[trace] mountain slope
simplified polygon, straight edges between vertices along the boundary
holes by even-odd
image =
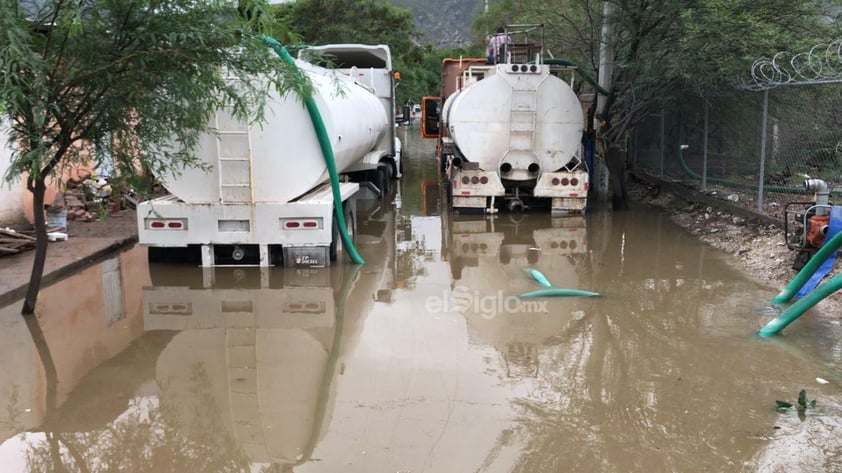
[[[431,43],[438,47],[457,47],[475,40],[470,30],[470,25],[474,18],[481,10],[484,0],[389,0],[392,5],[412,11],[416,26],[422,34],[420,39],[422,43]]]

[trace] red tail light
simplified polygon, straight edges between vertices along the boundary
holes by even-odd
[[[174,219],[154,218],[152,219],[145,219],[145,226],[147,230],[187,230],[187,219]]]
[[[317,229],[322,228],[322,220],[319,218],[295,218],[293,219],[282,219],[282,228],[286,230],[309,229]]]

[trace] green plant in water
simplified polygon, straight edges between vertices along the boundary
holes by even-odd
[[[802,389],[799,393],[796,406],[788,402],[784,401],[776,400],[776,409],[780,412],[784,413],[789,412],[795,409],[801,414],[809,408],[811,409],[816,407],[816,401],[815,399],[808,401],[805,389]]]

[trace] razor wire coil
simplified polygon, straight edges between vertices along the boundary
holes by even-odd
[[[759,58],[752,64],[751,73],[753,83],[745,87],[752,90],[766,90],[785,85],[807,85],[837,83],[842,83],[842,38],[827,44],[818,44],[807,51],[794,54],[787,51],[783,51],[776,54],[771,58]]]

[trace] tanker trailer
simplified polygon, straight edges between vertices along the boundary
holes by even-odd
[[[175,178],[164,178],[163,184],[171,194],[138,204],[139,243],[149,247],[150,260],[199,260],[203,266],[231,264],[306,266],[325,266],[335,259],[341,243],[327,169],[314,126],[300,99],[291,93],[283,96],[274,91],[267,99],[265,123],[252,124],[236,120],[223,109],[213,116],[216,133],[203,135],[195,152],[207,169],[188,168]],[[355,226],[355,198],[362,185],[384,195],[391,178],[400,176],[400,146],[394,131],[394,86],[389,47],[384,45],[375,46],[343,44],[318,47],[320,57],[329,56],[336,68],[328,69],[299,58],[295,64],[312,83],[314,100],[323,120],[334,153],[337,170],[342,176],[340,186],[343,213],[351,234]]]
[[[438,138],[437,155],[441,171],[451,187],[451,204],[454,209],[479,209],[493,214],[501,203],[510,210],[519,211],[534,203],[549,203],[553,213],[583,212],[586,206],[588,183],[588,174],[582,155],[583,112],[581,103],[569,84],[556,75],[563,69],[541,63],[540,47],[530,43],[510,43],[506,63],[489,65],[484,58],[460,59],[444,59],[442,65],[442,97],[425,97],[422,101],[422,136]]]

